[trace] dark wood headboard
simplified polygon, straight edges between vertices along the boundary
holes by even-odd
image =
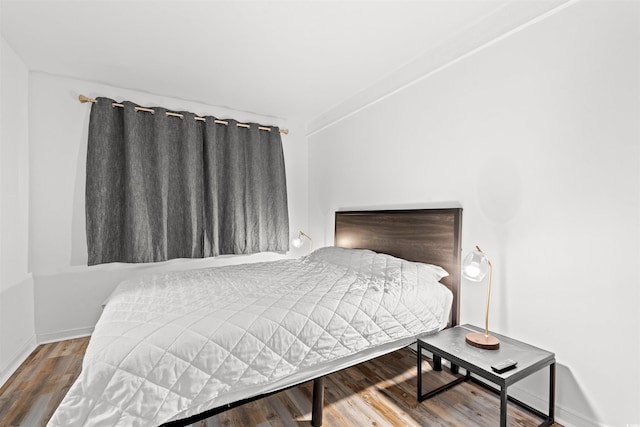
[[[358,211],[338,211],[335,215],[335,246],[349,248],[368,249],[408,260],[439,265],[449,272],[449,276],[440,281],[453,292],[454,299],[449,327],[459,324],[459,301],[461,274],[461,240],[462,208],[439,208],[433,209]]]

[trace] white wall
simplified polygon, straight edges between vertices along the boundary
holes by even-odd
[[[280,119],[257,115],[83,81],[32,72],[29,79],[30,203],[30,267],[34,276],[36,333],[41,343],[90,333],[101,312],[101,304],[119,282],[125,278],[144,273],[162,270],[174,270],[206,266],[277,259],[283,256],[273,253],[195,260],[175,260],[162,263],[136,265],[114,264],[86,267],[87,257],[84,204],[86,149],[90,104],[79,104],[77,97],[80,93],[90,97],[105,96],[117,100],[130,100],[144,106],[161,106],[175,111],[184,110],[202,115],[207,114],[222,118],[232,118],[289,128],[291,132],[283,137],[288,186],[291,230],[305,229],[307,216],[307,150],[303,126]],[[303,252],[292,252],[286,256],[298,256]]]
[[[4,382],[24,359],[35,347],[33,281],[28,269],[28,217],[29,213],[28,194],[28,69],[2,37],[0,37],[0,385]]]
[[[639,283],[640,191],[639,102],[640,4],[636,2],[584,2],[579,2],[513,34],[316,133],[309,136],[309,199],[310,231],[322,246],[333,242],[333,212],[342,207],[407,205],[456,200],[463,205],[463,242],[465,255],[477,243],[490,255],[495,265],[490,328],[555,352],[558,360],[557,415],[562,424],[621,426],[640,423],[640,352]],[[462,323],[483,324],[485,287],[463,281],[461,307]],[[547,371],[518,384],[517,394],[545,410]]]

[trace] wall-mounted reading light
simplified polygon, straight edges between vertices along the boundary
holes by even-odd
[[[303,238],[305,238],[309,240],[309,253],[312,251],[313,247],[313,241],[311,237],[305,233],[301,231],[300,230],[298,234],[293,240],[292,238],[291,244],[296,248],[300,248],[304,245],[304,241]]]

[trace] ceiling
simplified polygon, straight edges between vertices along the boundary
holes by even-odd
[[[559,6],[567,0],[321,1],[198,1],[100,0],[68,1],[0,0],[0,22],[2,35],[32,71],[38,71],[286,119],[294,119],[319,125],[331,120],[331,111],[349,112],[381,93],[398,87]]]

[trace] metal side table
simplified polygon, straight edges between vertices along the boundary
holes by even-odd
[[[418,374],[417,389],[418,401],[421,402],[462,382],[470,380],[500,395],[500,427],[507,427],[507,401],[511,402],[517,405],[544,420],[539,426],[549,426],[554,423],[555,397],[555,354],[508,337],[493,333],[492,334],[500,339],[500,348],[496,350],[485,350],[470,345],[465,342],[465,335],[469,332],[483,332],[483,329],[469,325],[463,325],[447,329],[436,334],[419,338],[417,342],[417,360]],[[549,368],[549,406],[546,414],[508,395],[507,390],[508,386],[548,366]],[[451,382],[433,390],[423,394],[422,389],[422,353],[423,349],[433,354],[433,369],[439,372],[442,368],[442,359],[448,360],[451,364],[451,372],[457,375],[459,367],[466,369],[466,375],[457,378]],[[490,366],[507,359],[512,359],[518,362],[516,368],[499,374],[492,370]],[[495,388],[474,376],[480,377],[499,387]]]

